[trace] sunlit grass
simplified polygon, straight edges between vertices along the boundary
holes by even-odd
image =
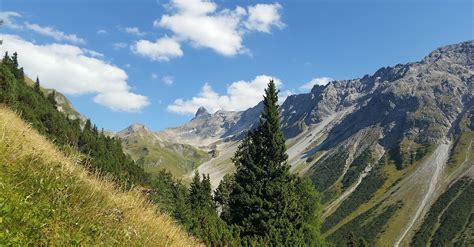
[[[145,199],[137,189],[126,192],[117,191],[111,183],[88,173],[77,164],[81,156],[73,152],[67,155],[58,151],[56,147],[22,121],[16,114],[0,106],[0,245],[50,245],[57,246],[80,245],[135,246],[188,246],[199,245],[188,234],[178,227],[171,218],[158,212],[157,208]]]

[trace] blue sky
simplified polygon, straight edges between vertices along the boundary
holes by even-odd
[[[242,110],[258,101],[266,81],[274,77],[279,83],[283,97],[288,94],[306,92],[309,87],[304,84],[325,83],[331,79],[351,79],[375,72],[378,68],[418,60],[437,47],[473,39],[473,5],[471,1],[368,1],[224,1],[202,2],[198,0],[102,1],[19,0],[9,1],[2,0],[0,4],[1,17],[5,22],[0,31],[4,44],[0,50],[18,50],[21,63],[30,77],[38,75],[43,85],[65,92],[77,109],[101,127],[116,131],[124,128],[134,122],[142,122],[154,130],[180,125],[193,117],[193,111],[202,104],[210,110]]]

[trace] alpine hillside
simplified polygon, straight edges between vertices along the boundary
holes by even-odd
[[[282,126],[287,142],[289,160],[292,170],[301,176],[311,178],[318,190],[322,193],[325,207],[322,229],[326,238],[336,244],[352,232],[373,244],[390,242],[395,246],[409,244],[423,234],[428,241],[445,231],[447,226],[441,221],[449,208],[473,198],[467,191],[472,189],[473,163],[472,144],[473,140],[474,42],[468,41],[463,43],[442,47],[434,51],[420,61],[381,68],[372,75],[366,75],[359,79],[333,81],[324,86],[314,86],[310,93],[290,95],[281,106]],[[196,168],[201,173],[210,174],[211,184],[216,187],[225,174],[232,173],[235,169],[231,161],[244,133],[258,122],[258,115],[262,108],[260,104],[243,112],[220,111],[211,114],[201,107],[193,119],[183,126],[164,130],[156,135],[170,142],[189,144],[211,153],[212,158]],[[471,241],[468,234],[472,228],[472,203],[462,211],[471,216],[459,221],[458,228],[447,230],[454,231],[449,241]],[[428,232],[420,228],[431,216],[434,207],[448,192],[455,193],[436,213],[435,222]],[[193,171],[184,176],[190,178]]]

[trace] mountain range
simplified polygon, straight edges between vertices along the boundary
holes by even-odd
[[[448,230],[456,231],[449,240],[463,243],[472,242],[473,212],[472,205],[473,195],[466,192],[472,189],[474,155],[472,149],[474,138],[474,40],[442,47],[432,52],[420,61],[381,68],[373,74],[350,80],[335,80],[323,86],[315,85],[309,93],[290,95],[281,106],[282,127],[287,141],[287,152],[292,170],[301,176],[310,178],[321,193],[324,206],[324,222],[321,228],[326,238],[336,242],[353,231],[370,242],[382,245],[392,243],[396,246],[408,244],[421,238],[431,239]],[[168,129],[154,133],[141,125],[133,125],[116,134],[123,140],[126,151],[140,164],[155,169],[167,168],[173,171],[175,175],[186,180],[197,170],[210,175],[212,184],[215,188],[224,175],[235,171],[231,159],[245,133],[257,125],[262,103],[242,112],[220,111],[211,114],[201,107],[190,121],[182,126]],[[471,201],[466,218],[453,230],[451,225],[442,224],[447,212],[465,200]],[[159,154],[166,151],[170,157],[179,157],[164,164],[165,156]],[[423,232],[423,227],[432,221],[434,216],[434,222],[428,232]],[[143,149],[155,149],[157,154],[151,155]],[[432,209],[439,204],[442,209]],[[445,202],[438,201],[446,197]]]

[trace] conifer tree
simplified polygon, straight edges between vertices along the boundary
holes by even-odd
[[[34,85],[34,89],[35,91],[40,92],[40,84],[39,77],[37,77]]]
[[[12,63],[13,63],[12,65],[14,69],[18,69],[19,64],[18,61],[18,53],[16,52],[14,52],[12,56]]]
[[[229,205],[229,198],[234,185],[234,176],[230,174],[226,174],[221,181],[219,185],[216,189],[214,195],[214,199],[219,212],[220,212],[220,217],[227,222],[229,222],[231,218],[230,216]]]
[[[229,198],[230,222],[239,226],[242,238],[256,238],[270,241],[270,245],[304,245],[303,220],[298,212],[300,204],[298,196],[295,189],[297,180],[295,175],[290,174],[286,151],[285,140],[280,125],[278,98],[275,82],[271,81],[265,91],[263,112],[261,114],[259,126],[254,131],[250,132],[239,147],[233,160],[237,170],[235,176],[235,183]]]

